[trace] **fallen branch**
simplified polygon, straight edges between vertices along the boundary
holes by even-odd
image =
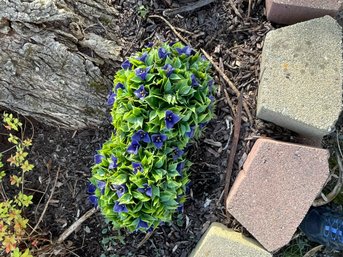
[[[226,75],[223,71],[223,70],[218,67],[218,65],[216,65],[209,54],[203,49],[201,49],[201,50],[204,55],[212,64],[217,71],[223,78],[230,87],[235,93],[239,98],[241,94],[235,85]],[[246,102],[244,101],[243,100],[243,105],[244,109],[247,114],[250,124],[253,125],[253,119],[248,106]]]
[[[97,212],[97,209],[93,208],[88,211],[76,221],[66,230],[60,235],[56,242],[58,244],[60,244],[71,234],[85,221],[90,217],[96,212]]]
[[[184,43],[188,45],[190,45],[190,43],[179,33],[177,31],[173,25],[171,23],[161,16],[157,15],[150,15],[149,18],[158,18],[164,21],[170,28],[179,39]]]
[[[235,157],[239,140],[241,124],[242,103],[243,102],[242,95],[243,94],[241,94],[238,99],[238,106],[235,119],[234,122],[234,131],[233,135],[232,146],[230,151],[226,172],[225,179],[224,194],[223,192],[225,210],[227,211],[226,199],[228,195],[233,167]]]
[[[215,1],[216,0],[200,0],[196,2],[194,2],[194,3],[179,7],[180,8],[168,9],[164,11],[163,10],[163,15],[166,16],[174,16],[181,13],[186,12],[192,11],[196,9],[200,8],[209,4]]]

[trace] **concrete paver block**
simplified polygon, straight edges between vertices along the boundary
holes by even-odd
[[[243,166],[230,192],[226,202],[228,210],[268,251],[274,251],[286,245],[290,240],[306,214],[314,200],[324,185],[329,175],[328,159],[329,155],[327,150],[306,146],[282,142],[264,138],[261,138],[256,141]]]
[[[343,68],[342,55],[342,28],[330,15],[325,17],[311,20],[282,28],[269,32],[266,37],[262,54],[260,78],[257,106],[257,117],[266,120],[295,131],[306,136],[321,137],[331,132],[340,114],[342,103],[342,72]]]
[[[335,17],[341,8],[343,0],[266,0],[266,9],[267,19],[273,22],[283,24],[292,24],[328,15]]]
[[[263,249],[255,240],[245,237],[240,233],[234,231],[228,228],[222,224],[214,222],[211,225],[198,243],[196,247],[190,255],[189,257],[255,257],[272,257],[272,255]]]

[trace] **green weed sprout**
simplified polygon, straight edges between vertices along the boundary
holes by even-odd
[[[5,177],[8,176],[10,185],[17,188],[16,192],[18,192],[14,197],[10,198],[6,194],[2,185],[0,188],[0,241],[0,256],[23,257],[32,257],[29,248],[23,247],[25,240],[27,224],[29,220],[24,218],[22,215],[23,209],[31,204],[32,196],[24,194],[22,190],[23,179],[25,174],[33,169],[33,165],[29,163],[26,158],[28,154],[27,150],[31,145],[31,139],[24,139],[13,134],[13,132],[20,132],[22,128],[21,122],[11,114],[5,113],[4,112],[2,124],[8,133],[4,134],[13,147],[0,153],[0,185],[3,182]],[[4,152],[8,153],[13,148],[13,152],[7,160],[9,166],[14,168],[6,169],[4,164],[2,161]]]
[[[91,184],[89,188],[90,200],[93,204],[99,207],[103,215],[112,223],[115,228],[125,228],[131,231],[149,231],[156,228],[159,224],[172,222],[173,214],[178,211],[182,212],[189,180],[187,172],[191,164],[185,157],[185,153],[193,138],[199,138],[202,129],[213,117],[215,87],[209,74],[210,62],[190,47],[177,43],[166,43],[156,46],[149,44],[142,51],[124,61],[120,69],[114,77],[114,86],[108,98],[108,104],[111,108],[112,123],[114,130],[109,140],[105,142],[94,158],[95,164],[92,168]]]

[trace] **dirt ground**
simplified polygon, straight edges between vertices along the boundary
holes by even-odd
[[[186,204],[183,219],[175,222],[170,226],[161,226],[142,246],[138,247],[144,238],[144,234],[128,234],[124,231],[112,231],[98,211],[64,241],[64,247],[53,247],[45,248],[79,218],[92,207],[87,198],[87,184],[95,152],[110,135],[111,127],[108,121],[104,121],[103,125],[96,130],[68,131],[34,122],[34,138],[30,156],[36,168],[30,175],[26,184],[27,192],[34,195],[34,203],[27,215],[33,223],[37,222],[49,198],[56,176],[58,175],[55,190],[38,230],[40,237],[37,254],[49,251],[57,256],[106,257],[132,256],[143,257],[187,257],[203,233],[213,221],[218,221],[248,235],[242,226],[232,218],[226,219],[221,196],[223,189],[228,156],[231,146],[233,115],[229,102],[236,106],[237,99],[234,93],[220,76],[214,71],[214,76],[218,86],[216,117],[207,127],[201,139],[193,145],[187,158],[194,163],[191,169],[191,178],[192,184],[190,196]],[[254,1],[248,18],[248,0],[217,1],[199,9],[165,18],[172,24],[183,37],[190,41],[195,49],[203,48],[225,72],[243,94],[253,116],[255,112],[259,70],[259,58],[263,45],[263,40],[267,32],[275,28],[264,16],[264,1]],[[121,0],[111,2],[112,6],[119,10],[122,16],[117,24],[122,38],[127,42],[127,47],[123,53],[123,57],[135,52],[149,41],[172,40],[178,39],[162,19],[148,17],[154,14],[162,16],[164,10],[183,4],[170,0]],[[232,175],[233,182],[255,140],[260,136],[266,136],[285,141],[298,142],[296,136],[287,130],[259,120],[253,120],[253,124],[249,121],[247,113],[243,111],[240,137]],[[310,248],[305,239],[296,242],[296,247]],[[285,248],[279,252],[278,256],[298,256],[296,255],[283,255]]]

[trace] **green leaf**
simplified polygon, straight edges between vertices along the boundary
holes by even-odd
[[[142,202],[146,202],[150,200],[150,197],[147,196],[137,191],[133,191],[132,193],[133,197],[141,201]]]
[[[118,185],[125,184],[127,180],[127,174],[119,174],[113,177],[109,178],[109,182],[113,184]]]

